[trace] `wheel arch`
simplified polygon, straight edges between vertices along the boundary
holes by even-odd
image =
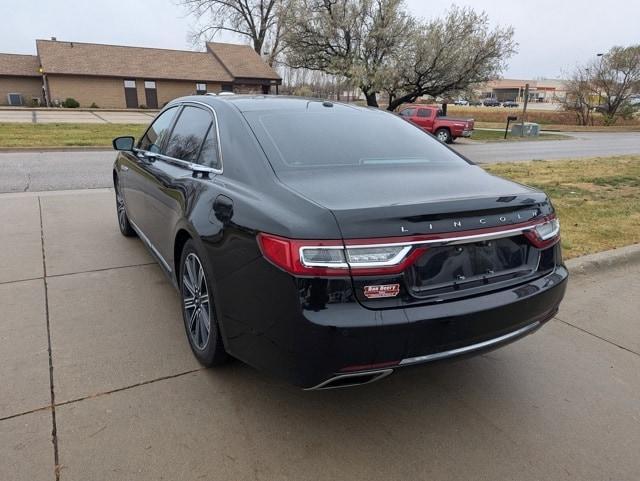
[[[182,251],[187,241],[193,239],[192,235],[184,228],[180,228],[176,233],[174,242],[173,255],[173,265],[176,281],[179,281],[180,263]]]

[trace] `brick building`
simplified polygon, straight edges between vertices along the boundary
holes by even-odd
[[[276,93],[281,80],[277,73],[249,46],[208,42],[206,52],[199,52],[61,41],[52,40],[36,40],[37,56],[0,54],[0,105],[16,104],[18,99],[25,105],[35,104],[56,105],[70,97],[76,99],[82,107],[98,106],[102,108],[159,108],[174,98],[186,95],[225,91],[244,93]]]

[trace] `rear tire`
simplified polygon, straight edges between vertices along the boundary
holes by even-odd
[[[119,229],[123,236],[128,237],[133,237],[137,235],[130,223],[127,215],[125,202],[124,198],[120,192],[120,188],[116,177],[114,184],[116,199],[117,213]]]
[[[183,248],[180,261],[179,284],[185,330],[190,345],[194,355],[202,365],[209,367],[224,364],[228,359],[228,355],[225,350],[219,328],[212,287],[212,279],[209,273],[204,256],[198,250],[194,242],[190,239],[185,244]]]
[[[449,130],[445,128],[439,128],[435,133],[435,135],[441,142],[449,144],[452,143],[452,138],[451,134]]]

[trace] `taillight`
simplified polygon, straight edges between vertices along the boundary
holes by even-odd
[[[348,276],[350,268],[353,275],[379,275],[396,274],[405,270],[424,251],[424,247],[417,247],[410,245],[345,245],[341,241],[327,240],[318,241],[312,240],[294,240],[268,234],[260,233],[257,237],[264,256],[277,266],[295,275],[304,276]]]
[[[543,221],[529,222],[515,225],[437,234],[375,239],[323,240],[308,240],[290,239],[270,234],[258,233],[258,242],[264,256],[275,265],[296,276],[313,277],[375,276],[389,275],[402,273],[418,259],[429,246],[457,243],[469,243],[498,237],[523,234],[536,248],[547,248],[559,240],[559,221],[554,216]]]
[[[538,248],[545,248],[554,244],[559,240],[560,234],[560,224],[558,218],[553,218],[545,222],[535,225],[530,229],[525,231],[525,235],[534,246]]]

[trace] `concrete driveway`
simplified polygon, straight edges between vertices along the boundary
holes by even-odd
[[[637,480],[640,472],[640,330],[640,262],[604,269],[589,275],[574,275],[559,315],[537,333],[507,347],[476,358],[406,370],[375,384],[355,389],[306,393],[236,362],[217,370],[202,370],[191,355],[183,330],[177,296],[138,240],[121,237],[116,224],[113,192],[105,190],[0,195],[0,407],[0,479],[10,481],[61,480],[360,480]]]

